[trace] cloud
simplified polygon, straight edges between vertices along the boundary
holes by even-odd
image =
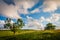
[[[56,29],[60,29],[59,27],[60,25],[60,14],[56,13],[52,13],[54,14],[51,14],[51,16],[46,18],[42,16],[40,18],[40,23],[41,21],[43,25],[44,23],[45,21],[45,25],[46,27],[46,23],[51,23],[57,26]],[[44,27],[45,26],[43,26],[43,27]]]
[[[60,22],[59,19],[60,21],[60,14],[55,13],[51,15],[51,17],[44,18],[46,17],[42,16],[41,15],[40,19],[35,19],[29,16],[27,16],[27,21],[26,19],[27,22],[25,26],[24,25],[23,29],[30,29],[28,28],[33,29],[40,29],[41,30],[42,29],[43,31],[47,23],[52,23],[57,26],[56,29],[58,29],[60,25],[59,26]],[[45,23],[44,24],[44,22],[45,22]]]
[[[40,20],[32,18],[32,17],[27,16],[27,25],[26,23],[25,27],[22,27],[26,29],[26,28],[29,29],[29,28],[32,29],[38,29],[43,30],[44,29],[44,25],[43,25],[41,21],[40,23]]]
[[[6,4],[1,0],[0,1],[1,1],[0,4],[0,13],[5,16],[11,18],[20,18],[19,14],[17,12],[17,8],[16,7],[12,5],[8,5]]]
[[[50,16],[52,17],[45,19],[50,22],[55,22],[59,21],[60,18],[60,14],[55,13]]]
[[[44,0],[37,0],[38,2],[32,7],[27,10],[32,11],[36,9],[37,7],[38,9],[40,5],[41,6],[43,4]]]
[[[3,0],[6,4],[11,5],[9,4],[15,5],[14,0]]]
[[[16,1],[16,5],[19,6],[19,10],[18,11],[19,13],[28,14],[29,13],[28,9],[30,8],[38,2],[39,1],[33,0],[27,0],[29,1],[24,0],[20,0],[19,2],[15,0]]]
[[[52,23],[52,24],[56,25],[56,29],[60,29],[59,25],[60,27],[60,14],[56,13],[54,13],[50,16],[52,17],[44,18],[45,20],[44,21],[48,23]],[[46,25],[45,24],[45,26],[46,26]]]
[[[35,0],[27,0],[29,1],[23,0],[11,0],[13,1],[9,0],[11,1],[3,0],[5,1],[1,0],[0,1],[0,14],[4,15],[4,16],[12,18],[17,18],[15,19],[20,18],[21,18],[19,14],[28,14],[29,13],[28,8],[32,7],[37,1]],[[14,3],[16,5],[11,5]],[[10,3],[9,4],[9,2],[10,2]],[[10,5],[7,5],[8,4]]]
[[[40,18],[40,22],[46,21],[45,20],[45,19],[42,15]]]
[[[0,24],[5,24],[4,20],[0,20]]]
[[[59,3],[60,5],[60,0],[45,0],[42,6],[43,6],[43,11],[46,12],[53,12],[57,10],[58,8],[59,7],[60,7]]]
[[[3,21],[5,20],[0,20],[0,27],[4,27],[5,22]]]
[[[39,10],[38,8],[30,12],[33,13],[37,13],[41,11],[42,10]]]
[[[38,12],[37,13],[41,11],[41,8],[43,12],[53,12],[57,10],[60,6],[60,0],[44,0],[40,1],[38,0],[35,5],[31,6],[31,8],[27,9],[32,13]]]
[[[59,7],[60,7],[59,3],[60,5],[60,0],[42,0],[40,4],[40,1],[35,4],[31,9],[32,11],[31,10],[32,13],[37,12],[36,9],[37,11],[38,9],[38,12],[41,11],[42,8],[43,12],[53,12],[57,10],[58,8]],[[39,4],[39,5],[38,6],[38,4]],[[35,7],[35,5],[36,5],[36,6]],[[36,7],[37,6],[39,7]],[[40,10],[40,8],[41,8],[41,9]]]

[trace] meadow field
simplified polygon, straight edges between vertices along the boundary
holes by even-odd
[[[60,30],[19,30],[14,34],[12,31],[8,30],[0,30],[0,40],[60,40]]]

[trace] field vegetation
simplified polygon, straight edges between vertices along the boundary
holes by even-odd
[[[60,40],[60,30],[18,30],[15,34],[11,31],[10,30],[6,31],[8,30],[2,30],[4,31],[0,31],[0,40]]]

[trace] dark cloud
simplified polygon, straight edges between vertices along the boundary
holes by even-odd
[[[10,5],[12,5],[10,4],[15,5],[14,0],[3,0],[6,4]]]

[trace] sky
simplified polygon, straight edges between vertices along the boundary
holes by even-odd
[[[46,26],[46,24],[51,23],[52,23],[57,26],[56,29],[60,29],[60,0],[0,0],[0,27],[3,27],[4,23],[5,24],[4,20],[5,22],[6,18],[11,18],[12,19],[12,23],[16,21],[16,19],[20,18],[24,21],[25,25],[22,29],[44,29]]]

